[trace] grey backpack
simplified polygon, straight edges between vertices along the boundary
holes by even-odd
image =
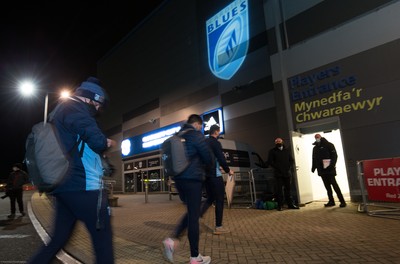
[[[190,162],[187,156],[185,143],[185,139],[181,136],[189,130],[180,131],[164,141],[161,146],[163,164],[164,168],[164,176],[176,176],[180,174],[189,166]]]
[[[40,192],[51,192],[62,182],[69,168],[69,162],[67,157],[64,153],[57,136],[56,129],[52,122],[53,117],[61,105],[60,103],[49,116],[49,119],[47,123],[41,122],[34,125],[31,132],[28,136],[26,142],[25,162],[32,184],[35,185]],[[68,153],[68,156],[79,145],[82,139],[79,139]]]

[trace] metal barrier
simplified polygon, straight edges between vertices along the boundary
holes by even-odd
[[[238,172],[234,172],[234,180],[235,184],[233,192],[232,201],[230,204],[227,200],[228,208],[237,207],[252,207],[251,192],[250,179],[248,171],[240,171]],[[228,178],[228,174],[223,172],[222,176],[224,179],[225,185]]]
[[[357,161],[357,170],[362,199],[363,202],[359,205],[358,210],[360,212],[364,212],[371,216],[388,218],[400,220],[400,158],[390,158],[386,159],[381,159]]]
[[[254,168],[249,171],[250,178],[251,194],[252,205],[254,206],[255,204],[257,199],[261,198],[263,199],[269,197],[272,199],[274,195],[275,191],[275,182],[274,173],[272,169],[266,168]]]
[[[274,180],[273,171],[270,169],[254,168],[254,169],[235,172],[233,176],[235,184],[233,192],[232,203],[228,203],[228,208],[237,207],[243,207],[252,208],[259,197],[263,196],[263,198],[267,195],[274,195]],[[172,200],[172,195],[177,195],[178,193],[173,180],[169,178],[168,183],[169,195],[169,199]],[[222,176],[224,179],[225,184],[228,178],[228,173],[223,173]]]
[[[229,207],[242,207],[253,208],[257,199],[262,196],[265,198],[265,196],[269,195],[273,196],[274,192],[274,188],[275,182],[272,169],[254,168],[249,170],[243,171],[235,172],[234,176],[235,184],[233,195],[232,204],[229,204]],[[226,181],[228,175],[223,173],[224,180]]]

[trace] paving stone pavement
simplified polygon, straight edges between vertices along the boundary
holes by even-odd
[[[400,220],[370,216],[358,210],[358,204],[348,202],[348,206],[344,208],[334,207],[324,208],[325,201],[317,201],[306,205],[298,210],[258,210],[250,208],[234,208],[224,210],[224,226],[232,231],[223,235],[213,235],[212,230],[214,223],[214,211],[212,207],[200,222],[200,254],[212,256],[212,263],[313,263],[400,263]],[[114,235],[114,247],[116,263],[169,263],[163,258],[161,241],[170,234],[185,209],[177,196],[173,196],[171,201],[168,194],[150,194],[146,203],[144,194],[118,194],[118,207],[112,207],[112,223]],[[79,224],[64,250],[82,263],[94,263],[93,252],[89,236],[83,224]],[[34,193],[31,200],[32,211],[45,230],[51,231],[53,210],[48,198]],[[182,238],[175,256],[175,263],[189,263],[189,246],[186,234]]]

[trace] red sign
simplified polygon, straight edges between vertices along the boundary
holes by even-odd
[[[368,199],[375,201],[400,202],[400,158],[388,158],[390,159],[368,160],[363,162],[365,185],[368,192]]]

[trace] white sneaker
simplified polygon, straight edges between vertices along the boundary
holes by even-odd
[[[230,233],[230,230],[226,229],[222,226],[218,227],[216,227],[214,231],[214,234],[217,235],[228,233]]]
[[[209,256],[203,256],[200,254],[199,253],[198,257],[193,258],[192,256],[190,259],[190,264],[199,264],[197,263],[203,264],[207,264],[211,263],[211,257]]]
[[[174,262],[173,257],[174,252],[177,245],[176,244],[174,240],[170,238],[166,238],[163,242],[164,250],[163,250],[165,258],[170,262],[172,263]]]

